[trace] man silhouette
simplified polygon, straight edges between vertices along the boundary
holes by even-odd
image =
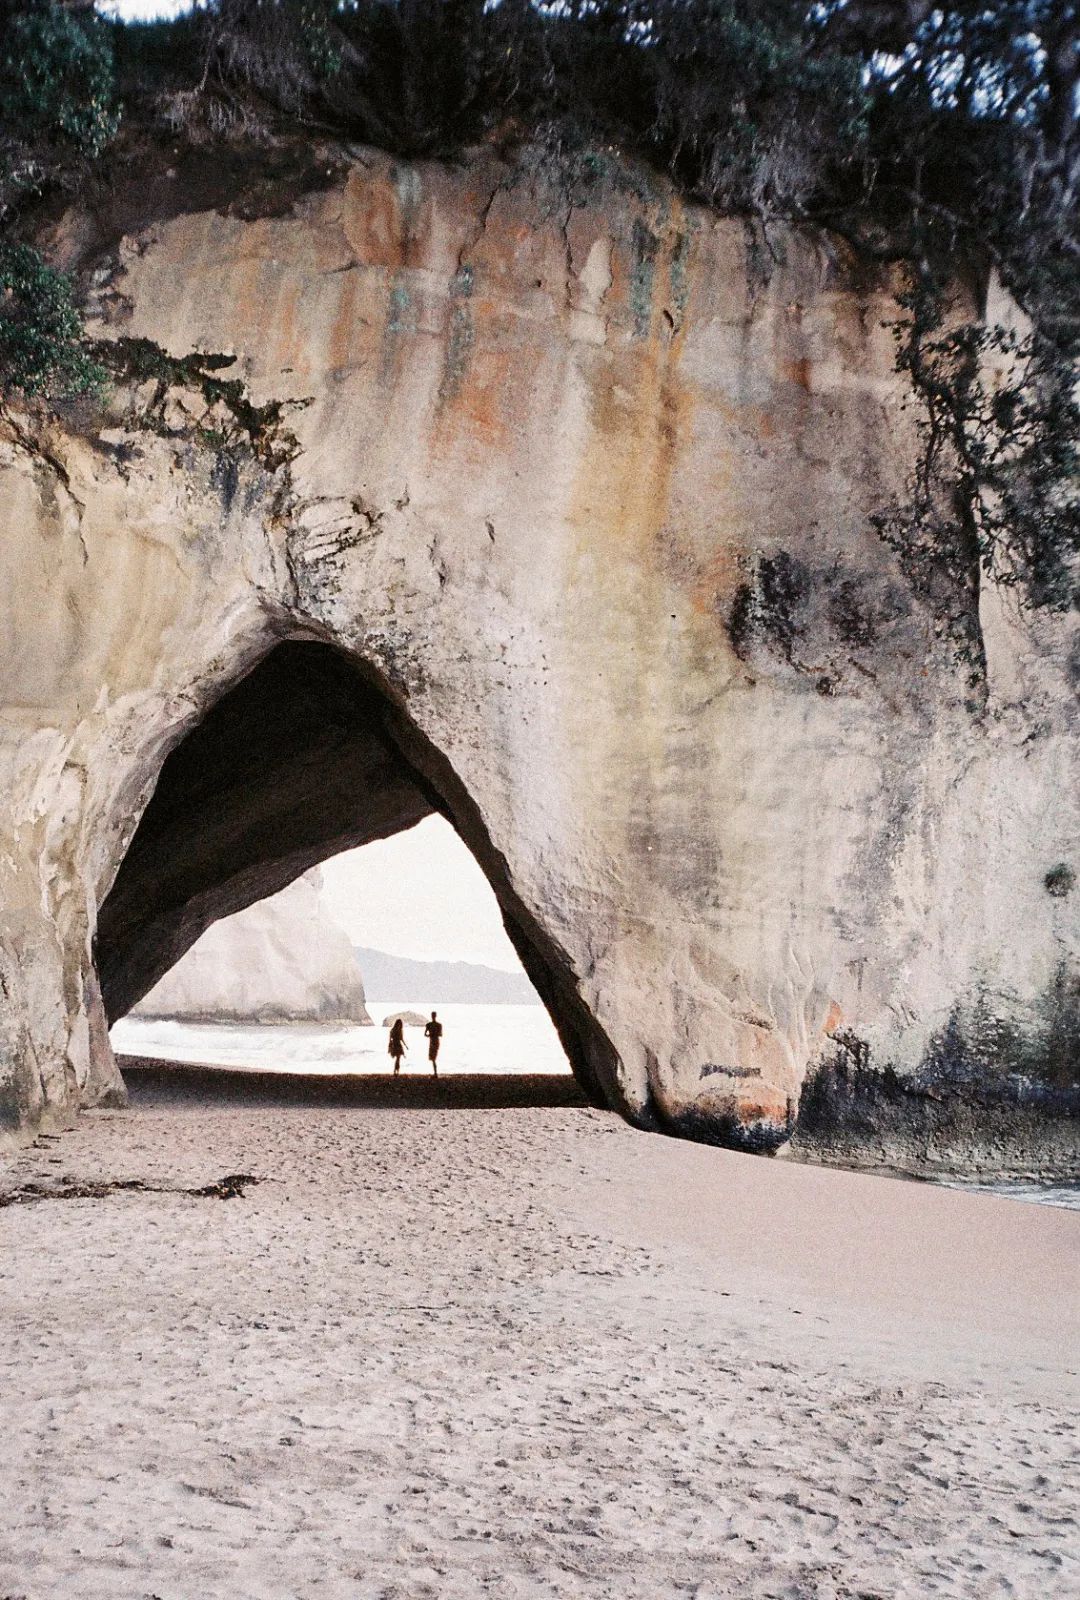
[[[428,1052],[434,1075],[437,1079],[437,1061],[443,1029],[443,1025],[437,1020],[437,1013],[432,1011],[430,1021],[426,1024],[424,1032],[429,1041]]]

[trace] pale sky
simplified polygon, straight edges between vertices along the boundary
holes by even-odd
[[[194,0],[97,0],[96,9],[104,16],[129,20],[142,19],[146,20],[173,17],[187,11],[195,9]]]
[[[433,815],[410,830],[340,855],[322,864],[324,904],[355,944],[421,960],[462,960],[520,972],[520,964],[504,930],[495,897],[474,858],[447,821]]]

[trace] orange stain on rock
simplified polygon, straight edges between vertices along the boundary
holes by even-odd
[[[657,350],[658,340],[652,336],[643,348],[629,350],[616,369],[622,380],[613,382],[606,372],[592,386],[590,412],[591,431],[580,462],[572,520],[588,526],[593,539],[605,532],[620,542],[657,534],[669,511],[670,487],[688,400],[672,369],[669,352]]]
[[[811,393],[811,379],[812,369],[810,360],[806,357],[799,357],[785,364],[785,373],[789,380],[807,393]]]
[[[725,539],[708,558],[699,564],[690,599],[693,610],[703,616],[714,616],[734,593],[742,577],[739,561],[739,552],[735,544]]]
[[[465,377],[448,411],[456,425],[489,447],[510,449],[513,441],[514,424],[520,408],[516,402],[522,364],[516,353],[490,348],[473,353]]]
[[[358,275],[354,271],[339,275],[340,286],[337,306],[330,330],[328,344],[328,364],[331,369],[339,369],[349,365],[356,340],[357,328],[357,301],[359,285]]]
[[[590,434],[580,458],[571,518],[591,544],[608,536],[623,546],[629,541],[658,538],[669,515],[671,486],[682,439],[687,436],[693,399],[677,368],[685,333],[681,324],[675,327],[657,311],[671,294],[673,237],[664,241],[664,257],[657,265],[648,332],[643,340],[632,339],[616,348],[611,362],[592,366],[589,399]],[[628,317],[631,287],[622,258],[625,252],[612,250],[611,279],[605,302],[616,322]],[[666,277],[666,296],[658,280]]]
[[[825,1035],[833,1035],[843,1022],[844,1016],[842,1009],[836,1001],[831,1001],[829,1007],[823,1027]]]
[[[286,280],[282,285],[274,310],[274,322],[273,333],[280,366],[293,371],[308,366],[307,353],[308,330],[300,327],[298,320],[298,302],[299,288],[295,280]]]
[[[411,247],[419,219],[421,200],[418,185],[415,197],[405,192],[404,201],[397,185],[389,179],[374,181],[366,177],[361,181],[350,180],[343,198],[341,224],[349,245],[357,261],[366,265],[397,269],[409,264],[413,251]]]
[[[262,280],[266,263],[256,254],[242,259],[220,287],[222,291],[232,302],[244,327],[261,330],[265,329],[265,297],[262,291]]]

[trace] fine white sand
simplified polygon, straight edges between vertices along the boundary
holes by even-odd
[[[405,1095],[400,1105],[277,1102],[249,1081],[243,1095],[220,1100],[140,1090],[132,1111],[88,1114],[74,1131],[25,1152],[0,1169],[0,1192],[56,1192],[0,1209],[0,1596],[42,1600],[304,1600],[308,1595],[360,1600],[723,1597],[876,1600],[937,1596],[1070,1598],[1080,1593],[1080,1491],[1075,1434],[1079,1214],[872,1177],[731,1155],[634,1132],[611,1115],[569,1106],[441,1107]],[[239,1171],[262,1179],[238,1199],[177,1194]],[[135,1178],[166,1191],[120,1190],[93,1198],[60,1198],[65,1186]]]

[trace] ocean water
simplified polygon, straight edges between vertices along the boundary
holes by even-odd
[[[1029,1203],[1048,1205],[1080,1211],[1080,1180],[1070,1183],[1044,1183],[1033,1180],[1007,1180],[989,1183],[958,1180],[942,1180],[943,1186],[971,1192],[989,1194]]]
[[[393,1069],[387,1050],[388,1030],[381,1025],[384,1017],[401,1010],[422,1011],[420,1006],[369,999],[367,1003],[375,1028],[328,1024],[205,1024],[127,1017],[114,1024],[110,1036],[117,1053],[265,1072],[296,1072],[318,1074],[381,1074]],[[437,1008],[444,1030],[439,1062],[439,1074],[567,1074],[571,1070],[547,1011],[539,1004],[476,1005],[448,1003]],[[405,1027],[407,1051],[402,1068],[404,1074],[430,1073],[422,1027]]]

